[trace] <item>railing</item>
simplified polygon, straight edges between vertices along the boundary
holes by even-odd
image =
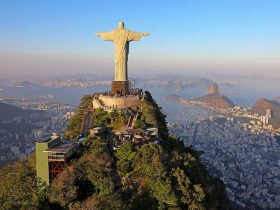
[[[64,161],[65,160],[65,156],[63,155],[49,155],[48,158],[49,161],[53,160],[56,161],[61,160],[59,161]]]

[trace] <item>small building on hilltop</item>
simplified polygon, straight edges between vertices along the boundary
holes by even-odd
[[[67,163],[72,155],[76,153],[78,149],[79,145],[76,141],[72,140],[62,140],[59,136],[54,138],[48,138],[42,141],[36,143],[36,170],[38,182],[39,181],[45,182],[47,185],[53,182],[57,175],[62,172],[67,165]]]
[[[140,145],[149,142],[159,143],[160,140],[158,132],[158,128],[146,128],[148,129],[137,128],[121,127],[121,128],[117,130],[114,132],[116,137],[115,139],[114,146],[115,150],[125,141],[131,141],[133,144],[138,145]]]
[[[91,136],[96,136],[100,135],[104,133],[105,129],[104,127],[95,127],[89,130],[90,137]]]

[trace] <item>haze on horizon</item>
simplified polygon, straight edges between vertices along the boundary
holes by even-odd
[[[209,72],[225,74],[233,74],[250,75],[257,74],[280,77],[280,30],[279,26],[280,12],[280,2],[271,0],[265,1],[255,0],[241,1],[201,1],[144,1],[140,2],[114,1],[109,1],[105,4],[101,1],[79,1],[75,2],[50,0],[50,1],[15,0],[0,2],[0,76],[17,75],[39,75],[92,73],[113,74],[113,47],[112,43],[101,42],[93,33],[107,31],[117,27],[117,23],[121,20],[125,22],[125,27],[137,31],[149,31],[152,35],[141,42],[134,42],[130,44],[129,65],[129,74],[146,73],[159,73],[174,72],[181,74],[193,72]]]

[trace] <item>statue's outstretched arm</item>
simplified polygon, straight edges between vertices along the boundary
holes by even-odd
[[[128,41],[138,41],[144,36],[150,36],[150,34],[145,32],[137,32],[129,31]]]
[[[114,32],[96,32],[95,34],[96,36],[100,36],[102,40],[107,41],[113,41],[114,39]]]

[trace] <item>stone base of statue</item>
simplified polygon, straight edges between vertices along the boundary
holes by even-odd
[[[124,96],[129,94],[129,82],[127,81],[112,81],[112,85],[111,94],[113,96]]]

